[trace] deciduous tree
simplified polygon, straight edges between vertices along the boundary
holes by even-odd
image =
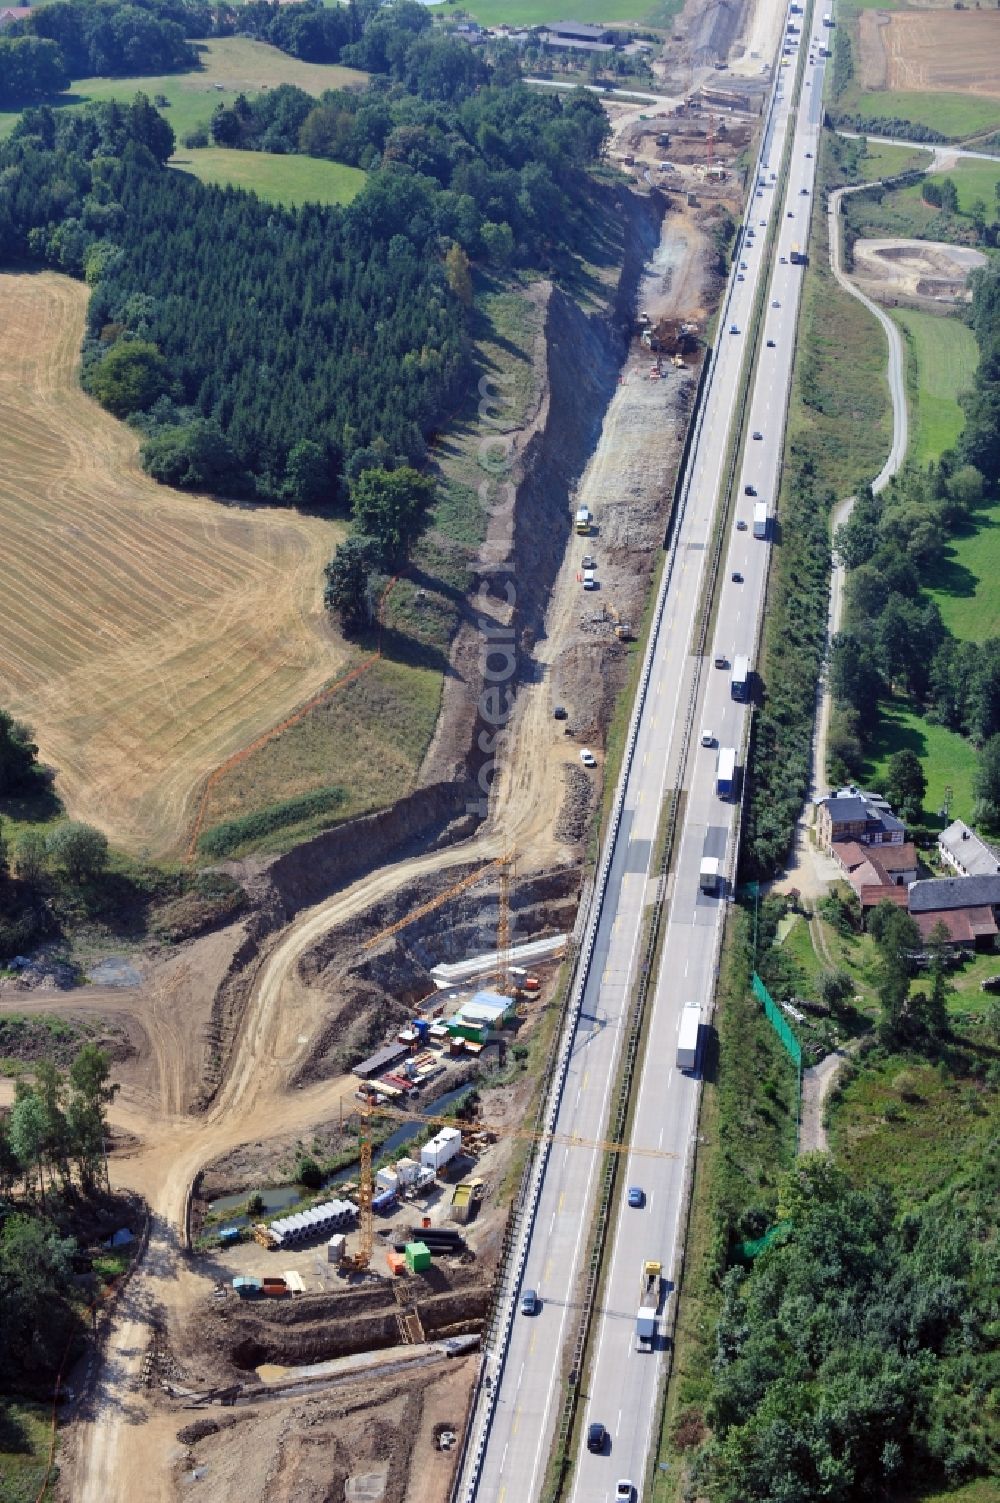
[[[58,827],[48,840],[48,850],[53,860],[69,880],[78,885],[91,880],[102,873],[107,865],[109,852],[107,839],[102,832],[82,822],[69,822]]]

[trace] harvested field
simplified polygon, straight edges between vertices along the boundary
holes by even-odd
[[[9,584],[0,602],[0,702],[32,726],[44,760],[56,768],[56,789],[73,815],[98,825],[124,848],[164,855],[179,846],[198,785],[211,769],[333,678],[348,657],[344,645],[326,626],[321,600],[321,569],[342,529],[329,522],[271,508],[222,505],[206,497],[179,495],[145,478],[137,464],[138,438],[105,413],[78,388],[77,375],[88,290],[58,274],[4,274],[0,278],[5,317],[0,332],[0,547]]]
[[[858,239],[853,246],[855,278],[866,292],[883,302],[903,298],[908,301],[941,303],[968,302],[971,296],[966,287],[969,272],[987,262],[982,252],[941,242],[897,239]]]
[[[886,58],[886,82],[890,90],[944,91],[1000,98],[1000,69],[996,66],[1000,52],[1000,11],[976,9],[966,11],[938,10],[895,12],[880,30]]]

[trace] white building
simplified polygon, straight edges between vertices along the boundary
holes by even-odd
[[[1000,859],[995,851],[961,820],[956,820],[938,835],[937,843],[939,855],[944,863],[963,876],[984,876],[1000,874]]]

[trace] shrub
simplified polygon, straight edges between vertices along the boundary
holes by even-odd
[[[304,1155],[297,1161],[296,1172],[296,1180],[309,1189],[318,1189],[322,1186],[324,1177],[322,1169],[315,1159],[308,1155]]]

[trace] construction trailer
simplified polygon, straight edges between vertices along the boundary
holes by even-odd
[[[516,1015],[516,998],[483,989],[460,1007],[447,1024],[449,1034],[453,1037],[460,1037],[476,1043],[485,1043],[493,1032]]]
[[[329,1239],[327,1246],[327,1262],[337,1265],[343,1260],[346,1254],[346,1237],[342,1234],[336,1234]]]
[[[444,1127],[426,1144],[420,1149],[422,1166],[437,1173],[451,1160],[460,1153],[462,1145],[461,1132],[457,1129]]]

